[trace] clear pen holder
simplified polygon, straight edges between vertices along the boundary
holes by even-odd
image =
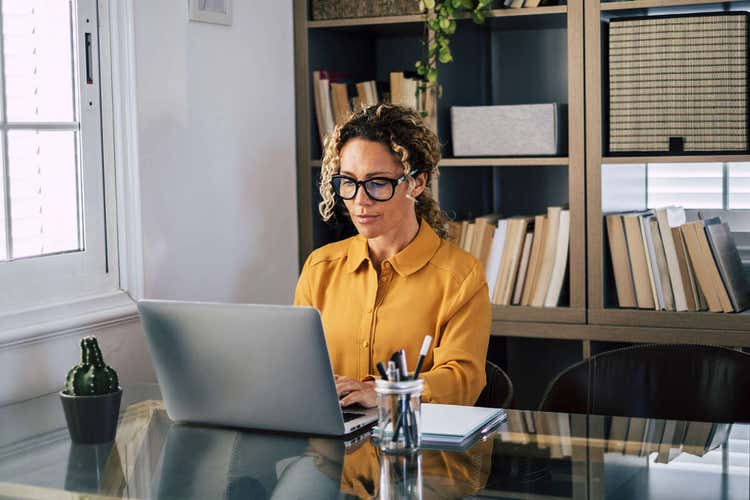
[[[420,399],[423,388],[423,379],[394,382],[379,379],[374,382],[377,396],[378,422],[376,437],[383,452],[400,453],[408,453],[418,450],[421,442],[421,404]]]

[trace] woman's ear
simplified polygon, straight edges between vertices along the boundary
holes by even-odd
[[[427,186],[427,172],[422,171],[417,174],[414,178],[416,182],[414,188],[411,193],[412,197],[415,199],[423,193]]]

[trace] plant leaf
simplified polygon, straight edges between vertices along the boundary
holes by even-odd
[[[424,4],[425,7],[429,10],[433,10],[435,7],[435,0],[423,0]]]
[[[429,68],[429,69],[426,76],[429,83],[435,83],[437,82],[438,72],[437,68]]]
[[[456,30],[456,21],[454,20],[450,20],[448,24],[448,27],[444,29],[444,32],[449,35],[452,35]]]
[[[450,28],[451,21],[447,18],[441,18],[439,24],[440,29],[441,29],[447,33],[449,28]]]
[[[439,53],[438,58],[441,63],[448,63],[452,61],[452,57],[450,49],[448,47],[444,47],[440,49]]]
[[[476,24],[483,24],[485,20],[485,16],[483,12],[476,10],[472,12],[472,16],[473,20]]]

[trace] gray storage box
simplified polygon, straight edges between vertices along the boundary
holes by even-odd
[[[537,156],[562,154],[565,125],[564,107],[555,103],[544,104],[510,105],[464,107],[451,107],[451,114],[453,150],[454,156]]]

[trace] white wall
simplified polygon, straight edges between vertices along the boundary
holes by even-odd
[[[188,299],[242,302],[291,303],[297,274],[297,236],[293,64],[293,21],[291,0],[267,2],[234,0],[234,20],[231,27],[187,21],[187,0],[135,0],[135,26],[141,191],[144,241],[145,295],[150,298]]]
[[[297,238],[293,66],[292,0],[267,2],[234,0],[234,24],[229,27],[187,21],[187,0],[134,0],[135,16],[137,116],[141,186],[145,293],[146,297],[244,302],[291,303],[297,272]],[[0,345],[0,405],[61,389],[68,369],[78,361],[79,332],[53,338],[11,346]],[[155,381],[140,323],[136,320],[84,333],[97,335],[108,362],[118,370],[123,384]]]

